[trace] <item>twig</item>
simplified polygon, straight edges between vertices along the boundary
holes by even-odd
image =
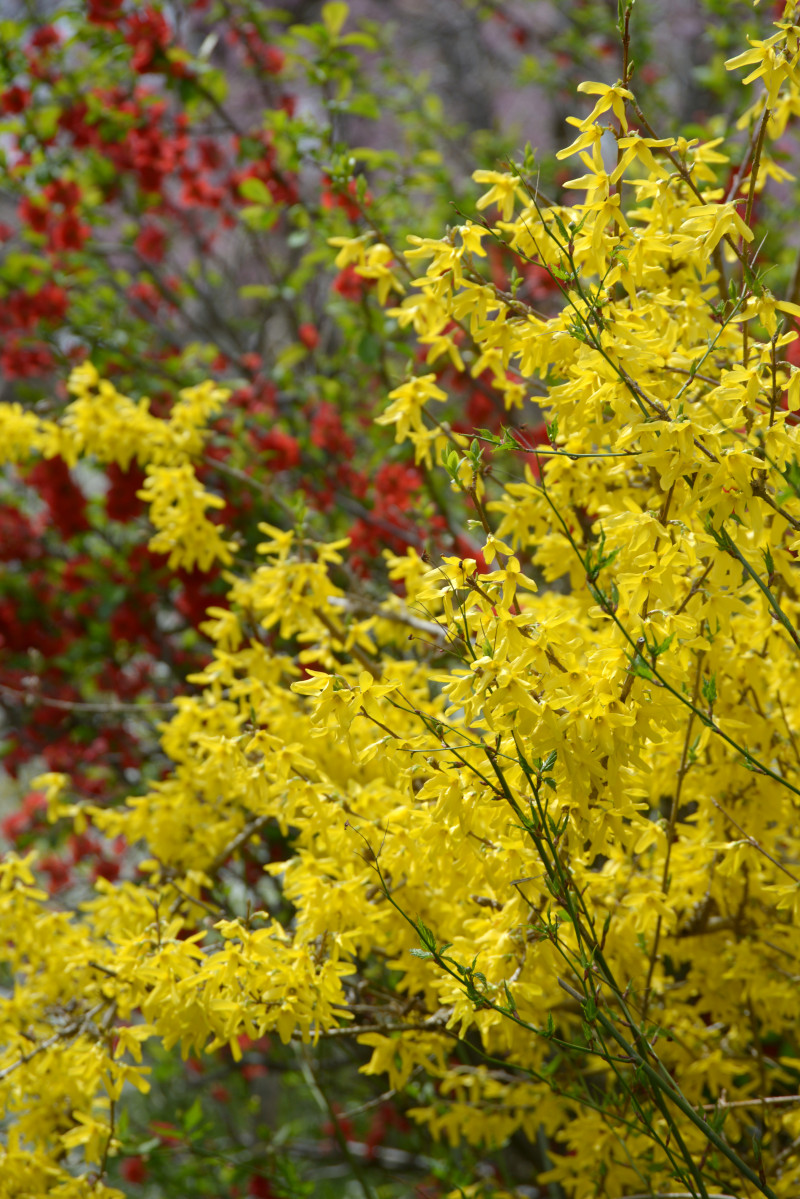
[[[32,687],[21,690],[0,682],[0,691],[13,697],[23,699],[29,707],[38,704],[66,711],[82,711],[106,714],[130,712],[141,714],[147,708],[166,710],[174,709],[176,705],[171,701],[145,701],[141,704],[133,703],[122,703],[112,698],[106,703],[100,703],[60,700],[39,694]]]

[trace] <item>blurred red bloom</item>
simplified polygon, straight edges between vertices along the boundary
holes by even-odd
[[[31,96],[31,92],[17,85],[13,85],[0,94],[0,107],[5,114],[17,114],[23,112],[30,102]]]
[[[339,272],[333,283],[333,289],[345,299],[356,301],[360,300],[366,292],[368,285],[368,281],[357,274],[354,266],[350,265]]]
[[[134,243],[136,249],[143,258],[155,262],[162,262],[166,246],[166,236],[163,230],[153,225],[147,225],[142,227]]]
[[[141,15],[135,14],[129,17],[125,40],[134,50],[132,61],[133,69],[139,73],[148,73],[156,63],[159,55],[166,49],[171,39],[171,30],[163,14],[148,6]]]
[[[123,0],[87,0],[87,19],[91,23],[113,28],[122,16],[122,6]]]
[[[129,1183],[138,1184],[144,1182],[149,1174],[144,1159],[139,1155],[133,1155],[124,1159],[120,1167],[120,1171],[124,1179]]]
[[[31,39],[31,45],[39,49],[45,50],[54,45],[58,45],[61,39],[60,35],[55,27],[51,25],[45,25],[36,30]]]
[[[60,204],[66,209],[71,209],[77,206],[81,198],[81,190],[78,184],[71,180],[57,179],[47,184],[44,189],[44,195],[50,203]]]
[[[48,210],[39,203],[26,196],[17,207],[21,220],[35,232],[40,233],[45,231],[48,223]]]
[[[315,325],[308,323],[304,323],[299,326],[298,335],[300,340],[309,350],[313,350],[319,343],[319,333]]]

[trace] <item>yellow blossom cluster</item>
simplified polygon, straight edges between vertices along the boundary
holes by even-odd
[[[151,1036],[196,1053],[275,1029],[283,1039],[314,1040],[342,1024],[372,1052],[366,1069],[401,1089],[416,1070],[435,1082],[435,1097],[412,1112],[437,1138],[502,1146],[515,1132],[550,1144],[551,1168],[537,1181],[558,1183],[571,1199],[661,1194],[794,1197],[800,1192],[800,1048],[797,1034],[800,883],[800,376],[785,356],[793,337],[780,323],[800,307],[771,295],[758,276],[749,223],[716,181],[724,147],[633,133],[631,88],[586,85],[596,103],[573,147],[587,173],[571,182],[586,200],[550,205],[521,173],[480,175],[495,222],[452,229],[440,242],[414,240],[410,260],[430,263],[394,311],[437,356],[459,354],[476,376],[489,368],[510,409],[534,395],[548,419],[551,443],[501,488],[484,477],[489,438],[468,447],[429,407],[444,399],[429,372],[399,384],[383,419],[431,465],[444,453],[453,487],[465,491],[485,529],[488,571],[455,556],[427,563],[412,550],[386,563],[406,594],[367,603],[338,585],[342,546],[266,525],[257,565],[230,580],[231,609],[208,612],[215,654],[162,732],[173,773],[116,812],[64,800],[65,779],[49,778],[51,815],[83,819],[141,849],[143,882],[99,883],[96,897],[75,914],[56,911],[37,888],[31,861],[10,857],[0,868],[0,953],[14,982],[0,998],[0,1109],[16,1130],[0,1154],[0,1194],[104,1195],[104,1165],[116,1149],[113,1112],[128,1087],[148,1085],[139,1049]],[[286,928],[262,913],[236,917],[214,890],[216,875],[273,822],[294,841],[291,860],[267,866],[295,912]],[[146,438],[147,410],[118,397],[129,453],[147,466],[153,518],[165,539],[196,536],[159,514],[174,502],[162,465],[181,470],[176,440],[201,436],[212,393],[183,398],[196,417]],[[770,114],[800,97],[792,3],[775,37],[756,44],[744,64],[763,63],[767,91],[755,116],[752,193],[769,165]],[[13,453],[109,454],[102,427],[77,409],[50,428],[12,408],[0,414]],[[480,261],[491,238],[554,274],[564,302],[546,315],[481,276]],[[394,991],[352,1011],[353,978],[377,960],[393,973]],[[357,243],[340,246],[339,264],[383,271],[382,256]],[[83,374],[74,386],[87,404],[107,386]],[[609,171],[600,142],[609,131],[621,148],[617,167]],[[268,648],[273,628],[285,649]]]
[[[0,403],[0,464],[22,464],[38,454],[47,459],[60,456],[72,467],[83,457],[104,464],[115,463],[126,470],[135,460],[146,469],[146,480],[140,497],[150,504],[150,518],[156,532],[149,546],[155,552],[167,552],[170,569],[209,569],[214,561],[230,565],[234,543],[224,539],[218,526],[208,519],[207,510],[225,507],[221,497],[206,491],[196,476],[195,465],[202,455],[209,421],[222,409],[229,393],[209,382],[181,391],[166,420],[152,415],[147,398],[136,402],[120,394],[111,382],[100,379],[94,366],[87,361],[71,373],[69,388],[73,398],[56,420],[25,411],[19,403]]]

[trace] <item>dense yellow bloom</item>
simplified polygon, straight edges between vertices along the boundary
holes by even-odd
[[[82,457],[92,457],[101,464],[114,462],[126,470],[135,459],[148,473],[141,497],[150,504],[150,517],[157,531],[150,543],[151,550],[168,553],[170,568],[208,569],[215,560],[229,565],[234,543],[224,540],[218,527],[207,518],[206,509],[224,507],[224,500],[205,491],[197,478],[193,465],[202,455],[210,419],[218,414],[229,394],[210,382],[182,390],[166,421],[151,415],[147,398],[135,402],[119,393],[110,382],[100,379],[94,366],[88,361],[73,370],[68,385],[73,398],[57,422],[24,412],[18,404],[0,403],[0,462],[23,463],[37,453],[49,458],[60,454],[71,467]]]

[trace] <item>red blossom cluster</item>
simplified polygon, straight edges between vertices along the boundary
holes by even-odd
[[[81,489],[75,482],[65,461],[60,456],[49,459],[43,459],[27,472],[26,482],[36,490],[48,509],[49,519],[64,539],[68,540],[77,534],[88,530],[87,501]]]
[[[372,202],[372,196],[368,189],[364,189],[363,194],[359,197],[358,182],[355,178],[347,180],[344,184],[335,183],[326,175],[323,179],[321,199],[321,204],[324,209],[338,208],[343,210],[351,221],[357,221],[362,214],[362,210],[368,207]]]
[[[134,49],[131,64],[134,71],[140,74],[145,74],[156,69],[172,39],[172,30],[161,12],[147,5],[143,11],[131,13],[124,24],[124,36],[126,43]],[[175,64],[165,64],[165,69],[171,69]]]
[[[227,32],[228,44],[242,47],[245,65],[252,69],[263,71],[269,75],[279,75],[285,66],[285,54],[278,46],[264,39],[254,25],[246,24],[240,27],[232,27]]]
[[[46,186],[40,197],[36,198],[26,196],[19,205],[19,217],[33,232],[47,234],[47,249],[55,256],[71,251],[80,251],[84,246],[90,234],[89,226],[82,220],[79,210],[81,191],[77,184],[68,180],[56,180]]]
[[[372,564],[385,548],[396,554],[403,554],[410,545],[421,548],[423,541],[414,513],[419,501],[423,482],[422,476],[416,467],[401,463],[386,463],[376,472],[369,496],[372,505],[352,525],[349,534],[350,538],[351,566],[360,574],[369,575]],[[434,537],[445,530],[444,519],[439,515],[434,515],[426,522],[426,534]]]
[[[89,23],[113,29],[117,26],[121,19],[122,14],[123,0],[87,0],[87,19]]]

